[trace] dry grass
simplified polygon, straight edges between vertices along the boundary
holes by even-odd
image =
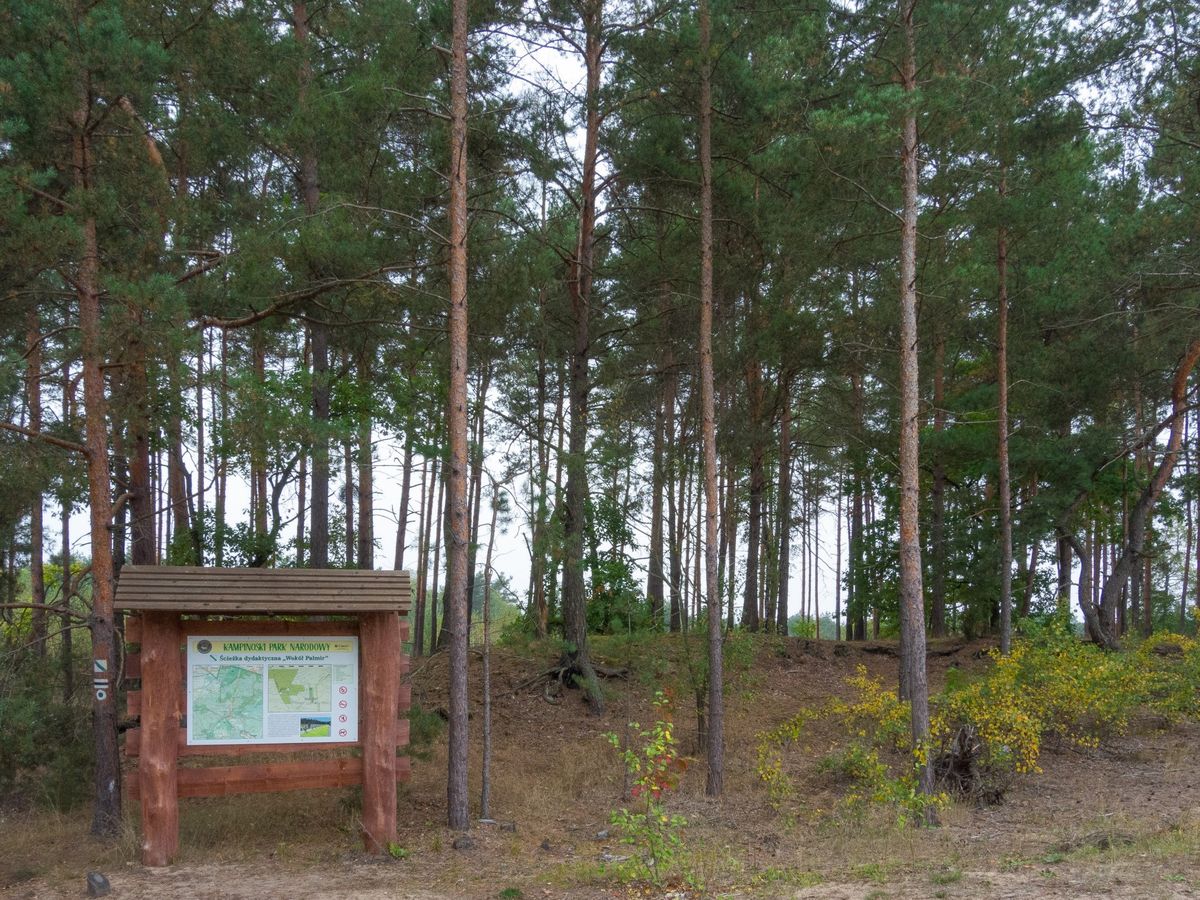
[[[78,896],[84,871],[96,867],[111,874],[123,897],[191,896],[499,896],[610,896],[624,893],[601,858],[630,852],[611,835],[601,839],[611,810],[622,805],[622,768],[602,734],[651,717],[653,689],[668,686],[679,699],[676,729],[685,748],[693,738],[694,722],[679,640],[603,642],[598,650],[611,663],[634,666],[633,678],[609,684],[606,716],[590,716],[574,691],[552,706],[535,691],[514,696],[511,689],[554,657],[549,646],[494,654],[493,817],[515,823],[516,832],[481,825],[473,829],[474,850],[454,851],[444,826],[444,748],[439,737],[401,795],[401,860],[371,860],[359,853],[356,798],[352,790],[184,801],[179,865],[165,873],[149,873],[137,866],[134,829],[110,848],[87,837],[87,813],[0,818],[0,894],[24,897]],[[793,820],[772,811],[752,769],[757,733],[845,688],[844,680],[858,663],[891,681],[896,660],[885,653],[857,650],[835,656],[832,644],[765,638],[752,642],[753,663],[733,672],[727,720],[727,792],[720,804],[703,797],[703,761],[689,770],[671,806],[689,820],[687,869],[711,892],[743,896],[869,897],[874,891],[900,897],[1083,896],[1105,883],[1114,896],[1171,896],[1200,888],[1200,775],[1195,754],[1200,727],[1137,733],[1101,753],[1047,755],[1044,775],[1019,780],[1004,805],[990,809],[950,808],[937,829],[898,828],[886,812],[831,815],[835,785],[812,773],[818,751],[798,764],[810,804]],[[445,705],[445,659],[437,656],[417,671],[415,695],[428,711]],[[931,662],[931,681],[939,684],[947,666],[980,667],[979,645],[947,645]],[[472,795],[478,796],[478,702],[473,704]],[[816,749],[836,737],[836,723],[823,723],[811,742]],[[1094,840],[1105,833],[1130,840]]]

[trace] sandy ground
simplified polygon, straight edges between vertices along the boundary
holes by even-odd
[[[985,808],[954,806],[935,829],[899,828],[884,815],[853,819],[829,814],[833,788],[816,777],[802,784],[812,793],[807,811],[788,819],[771,809],[753,771],[755,735],[798,710],[841,691],[859,663],[890,680],[896,661],[885,644],[836,653],[831,643],[765,638],[754,648],[755,662],[734,676],[729,693],[727,794],[719,804],[703,797],[703,764],[692,766],[671,805],[690,821],[685,833],[692,870],[706,886],[656,889],[618,884],[603,871],[602,860],[632,852],[607,833],[609,812],[621,805],[622,771],[603,733],[623,733],[628,720],[649,721],[648,700],[656,686],[679,686],[678,665],[617,646],[606,647],[608,664],[637,663],[633,677],[611,685],[605,716],[589,716],[573,691],[551,705],[537,688],[511,690],[541,668],[541,661],[503,651],[495,655],[493,814],[516,830],[481,824],[472,830],[473,848],[457,851],[444,827],[444,756],[436,739],[415,762],[413,781],[401,791],[401,859],[373,859],[358,853],[353,791],[269,795],[183,802],[180,860],[171,867],[152,871],[137,864],[136,822],[117,845],[101,845],[87,836],[87,811],[61,817],[13,805],[0,811],[0,896],[18,898],[85,897],[84,876],[89,869],[103,871],[120,898],[515,898],[689,896],[844,898],[1200,897],[1200,726],[1144,721],[1097,751],[1051,750],[1042,756],[1043,774],[1018,779],[1001,805]],[[414,701],[427,711],[444,706],[445,659],[436,657],[414,671]],[[930,680],[937,685],[950,665],[970,670],[987,664],[980,644],[934,645]],[[695,728],[682,701],[676,719],[685,751]],[[480,768],[473,762],[473,793]]]

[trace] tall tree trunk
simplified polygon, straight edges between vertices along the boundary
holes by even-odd
[[[204,376],[205,362],[208,351],[208,340],[207,329],[202,327],[200,337],[200,348],[196,358],[196,387],[195,391],[196,413],[196,504],[197,514],[194,521],[193,534],[196,565],[205,565],[204,553],[206,520],[205,460],[206,456],[206,420],[204,402]]]
[[[1007,362],[1008,300],[1008,245],[1007,228],[1000,226],[997,249],[998,297],[997,378],[998,402],[997,446],[999,523],[1001,544],[1000,599],[1000,647],[1002,655],[1010,653],[1012,640],[1012,534],[1008,431],[1008,385]],[[1007,194],[1005,171],[1001,170],[1000,195],[1002,204]]]
[[[472,620],[481,511],[481,500],[484,453],[484,415],[486,407],[486,397],[489,389],[491,372],[491,363],[489,359],[484,365],[480,378],[478,398],[472,430],[474,435],[473,450],[471,454],[470,493],[468,512],[470,524],[470,541],[468,555],[468,593],[467,626],[469,634]]]
[[[759,631],[759,569],[761,540],[763,496],[765,488],[765,477],[763,461],[764,451],[762,434],[763,390],[760,364],[755,360],[747,364],[746,377],[750,405],[749,426],[751,430],[748,533],[747,538],[747,571],[741,624],[744,629],[751,631]],[[752,300],[751,321],[755,319]]]
[[[1136,569],[1138,563],[1143,557],[1142,552],[1147,526],[1155,505],[1173,470],[1182,444],[1183,422],[1186,411],[1187,382],[1200,356],[1200,339],[1194,339],[1189,345],[1178,364],[1172,384],[1171,405],[1172,416],[1168,444],[1161,460],[1130,513],[1127,539],[1102,590],[1098,617],[1107,624],[1110,612],[1115,610],[1119,602],[1122,586]],[[1098,641],[1112,650],[1120,646],[1114,629],[1101,630]],[[1152,605],[1148,596],[1142,599],[1147,608]]]
[[[665,603],[663,568],[663,491],[666,483],[664,469],[664,387],[656,401],[652,454],[651,510],[647,588],[650,611],[650,618],[654,628],[662,628]]]
[[[135,565],[154,565],[157,561],[157,550],[155,536],[155,503],[152,480],[149,412],[150,404],[145,345],[141,337],[143,316],[139,310],[134,315],[129,347],[126,375],[128,431],[131,548],[130,561]]]
[[[73,632],[74,624],[71,619],[70,605],[73,594],[73,588],[71,574],[71,547],[70,528],[71,506],[70,501],[64,501],[61,508],[60,529],[62,537],[62,571],[60,597],[63,611],[60,617],[60,665],[63,678],[62,691],[62,705],[69,707],[73,701],[74,689]],[[64,410],[70,411],[70,392],[69,363],[64,363]],[[70,422],[69,411],[64,418],[64,422]]]
[[[914,750],[923,756],[930,729],[926,668],[925,627],[919,523],[919,450],[918,441],[919,403],[916,262],[918,187],[918,143],[915,111],[910,105],[903,114],[902,185],[903,203],[900,264],[900,484],[899,527],[901,638],[901,688],[911,705],[912,738]],[[916,90],[915,30],[914,15],[916,0],[900,0],[899,9],[904,31],[905,47],[901,72],[903,92],[910,102]],[[933,792],[933,767],[926,761],[920,765],[920,789],[924,794]]]
[[[358,442],[358,517],[357,540],[357,564],[359,569],[370,570],[374,568],[373,501],[374,497],[373,476],[373,456],[372,417],[368,414],[363,416],[359,429]]]
[[[183,456],[182,415],[180,407],[183,402],[183,384],[179,371],[179,359],[172,357],[167,360],[168,383],[171,396],[168,401],[167,438],[168,501],[170,505],[172,526],[169,539],[173,559],[182,559],[191,564],[199,564],[190,558],[193,552],[186,482],[188,477]]]
[[[466,831],[470,822],[467,778],[469,729],[468,720],[468,555],[469,528],[467,504],[468,430],[468,383],[467,228],[467,55],[468,21],[466,0],[452,0],[451,83],[450,102],[451,124],[450,197],[450,250],[449,267],[450,305],[448,321],[450,365],[447,426],[449,447],[447,577],[450,619],[445,625],[450,633],[449,738],[447,794],[449,828]]]
[[[447,480],[445,476],[445,467],[441,465],[441,477],[434,476],[438,486],[437,506],[432,512],[435,525],[433,535],[441,535],[441,539],[435,538],[434,544],[432,600],[429,604],[430,618],[429,644],[431,651],[443,649],[438,624],[439,588],[439,579],[441,568],[441,549],[446,531],[444,526],[445,514],[445,495]],[[442,622],[442,631],[448,623],[444,610]]]
[[[538,348],[537,380],[536,435],[537,473],[531,473],[531,488],[536,484],[537,495],[531,507],[534,518],[531,551],[531,567],[530,576],[531,608],[536,637],[544,640],[548,632],[549,609],[546,587],[546,564],[548,553],[547,519],[549,511],[548,505],[549,441],[545,408],[548,401],[547,392],[547,364],[544,333],[544,328],[539,331]],[[543,313],[546,299],[544,290],[539,296],[539,303]]]
[[[90,511],[92,606],[91,620],[93,672],[110,674],[95,678],[93,696],[94,787],[93,834],[115,839],[121,828],[120,770],[117,741],[116,674],[114,636],[114,583],[111,539],[108,528],[112,519],[111,488],[103,350],[100,343],[99,251],[96,220],[88,214],[82,221],[82,252],[75,278],[82,352],[88,489]],[[81,93],[74,124],[74,177],[77,190],[86,196],[92,189],[90,98],[86,87]]]
[[[431,471],[430,459],[426,458],[422,464],[422,479],[421,483],[418,526],[416,600],[414,638],[414,652],[418,657],[424,654],[425,621],[427,614],[427,599],[426,590],[428,582],[429,545],[430,531],[434,513],[433,506],[434,498],[433,479],[435,475]]]
[[[345,562],[347,567],[352,568],[356,567],[356,532],[355,503],[356,493],[354,467],[354,456],[351,440],[348,436],[342,443],[343,485],[344,515],[344,538]]]
[[[400,505],[397,518],[397,528],[394,553],[393,570],[402,570],[406,545],[406,528],[409,515],[410,490],[413,461],[413,440],[412,433],[414,425],[411,417],[408,418],[406,430],[404,454],[402,468],[402,479]],[[418,524],[418,537],[420,533],[420,524]]]
[[[585,138],[580,203],[581,210],[577,248],[570,263],[569,289],[574,325],[569,399],[570,423],[564,527],[565,556],[563,594],[563,615],[566,646],[562,665],[580,680],[592,711],[601,714],[604,704],[588,653],[586,611],[583,571],[584,522],[587,493],[586,443],[589,388],[588,360],[590,352],[589,322],[594,272],[594,232],[597,200],[596,175],[599,136],[602,38],[601,34],[602,0],[587,0],[583,7],[583,26],[585,34],[586,106]]]
[[[852,454],[853,497],[851,505],[850,538],[848,568],[847,629],[850,640],[864,640],[866,636],[866,618],[867,604],[864,535],[865,497],[865,462],[863,458],[863,447],[861,443]],[[855,410],[855,423],[860,441],[865,440],[865,407],[862,374],[851,375],[852,392]]]
[[[46,599],[44,572],[43,523],[43,496],[39,493],[32,504],[30,518],[30,599],[34,607],[31,612],[31,634],[35,655],[45,657],[47,631],[45,603]],[[41,366],[43,358],[41,328],[37,307],[32,305],[27,316],[27,335],[28,349],[26,361],[26,383],[28,410],[28,427],[34,433],[40,433],[42,426]]]
[[[329,566],[329,494],[330,460],[328,428],[330,416],[329,330],[318,309],[310,322],[312,357],[312,466],[311,485],[312,495],[309,557],[312,568],[323,569]],[[309,46],[310,26],[306,0],[297,0],[293,4],[293,34],[301,54],[298,103],[302,109],[307,105],[313,78]],[[316,147],[317,135],[306,135],[301,152],[299,177],[301,198],[306,217],[316,216],[319,208],[320,193]]]
[[[265,548],[266,540],[269,533],[268,515],[267,450],[266,420],[264,415],[253,424],[251,467],[254,529],[257,542],[256,555],[265,566],[268,554]],[[266,361],[265,336],[261,328],[255,328],[253,335],[253,366],[257,385],[266,382]]]
[[[728,472],[726,480],[726,505],[725,524],[728,534],[727,543],[728,561],[726,565],[726,590],[727,594],[726,609],[726,629],[731,632],[735,625],[737,592],[736,585],[737,536],[738,529],[737,516],[737,483],[736,469],[731,460],[728,464]]]
[[[490,820],[491,759],[492,755],[491,722],[491,668],[490,664],[491,622],[490,594],[492,571],[492,563],[499,499],[496,495],[497,486],[493,482],[492,489],[490,532],[485,559],[482,605],[483,626],[482,671],[482,703],[483,711],[482,734],[482,761],[480,807],[480,819]]]
[[[309,473],[308,466],[311,447],[302,443],[300,453],[297,486],[296,547],[296,564],[299,569],[305,566],[307,550],[306,541],[306,521],[308,513],[308,483]],[[308,328],[306,324],[301,355],[301,368],[303,373],[309,373],[311,364],[311,340]]]
[[[708,0],[701,0],[699,8],[701,76],[699,122],[699,147],[701,178],[699,367],[700,372],[704,497],[704,550],[708,637],[707,761],[706,796],[720,797],[724,784],[722,609],[718,575],[719,564],[716,429],[712,337],[713,315],[713,218],[711,129],[712,111],[711,82],[711,22]]]
[[[779,520],[778,581],[778,600],[775,620],[772,624],[773,630],[782,635],[788,634],[790,562],[792,506],[791,461],[791,411],[789,379],[782,375],[780,384],[781,400],[781,411],[778,500]]]
[[[1193,517],[1192,498],[1185,495],[1184,500],[1186,527],[1185,551],[1183,557],[1183,571],[1180,604],[1179,630],[1182,634],[1186,629],[1186,615],[1190,576],[1193,540]],[[1185,474],[1187,481],[1191,481],[1193,469],[1192,462],[1192,451],[1185,449],[1184,453],[1185,467]],[[1189,437],[1189,416],[1185,413],[1183,444],[1185,448],[1191,448],[1191,443]]]
[[[842,637],[842,532],[843,493],[840,482],[835,507],[835,541],[836,545],[835,568],[835,613],[834,618],[835,628],[834,641],[841,641]]]
[[[676,436],[676,403],[678,391],[678,374],[675,368],[672,348],[668,346],[666,353],[666,380],[664,386],[664,423],[666,442],[666,456],[664,460],[667,507],[667,518],[670,602],[668,627],[671,632],[679,632],[682,627],[681,596],[682,566],[682,543],[680,529],[682,513],[678,508],[676,486],[681,483]]]
[[[214,546],[215,563],[218,568],[224,566],[225,519],[227,496],[228,452],[228,440],[224,439],[220,442],[217,458],[214,462],[215,493],[214,512],[215,527]],[[227,435],[227,425],[229,405],[228,390],[228,332],[222,328],[221,345],[220,407],[219,425],[223,436]]]

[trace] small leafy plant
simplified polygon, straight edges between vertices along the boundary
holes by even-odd
[[[653,701],[659,716],[654,725],[645,729],[636,722],[629,723],[637,741],[624,746],[616,734],[610,733],[605,736],[619,754],[632,781],[631,796],[639,804],[636,809],[623,808],[612,813],[610,821],[621,836],[622,842],[638,850],[623,867],[622,875],[630,880],[644,880],[660,887],[669,872],[675,867],[683,848],[681,832],[687,823],[683,817],[669,812],[665,805],[665,795],[678,786],[680,776],[686,769],[688,760],[680,755],[673,731],[670,699],[660,690]]]

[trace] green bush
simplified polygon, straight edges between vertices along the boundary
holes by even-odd
[[[88,694],[79,688],[68,705],[62,698],[62,680],[57,661],[22,653],[0,685],[0,731],[5,737],[0,743],[0,793],[25,799],[60,810],[66,810],[86,800],[91,789],[92,750]]]

